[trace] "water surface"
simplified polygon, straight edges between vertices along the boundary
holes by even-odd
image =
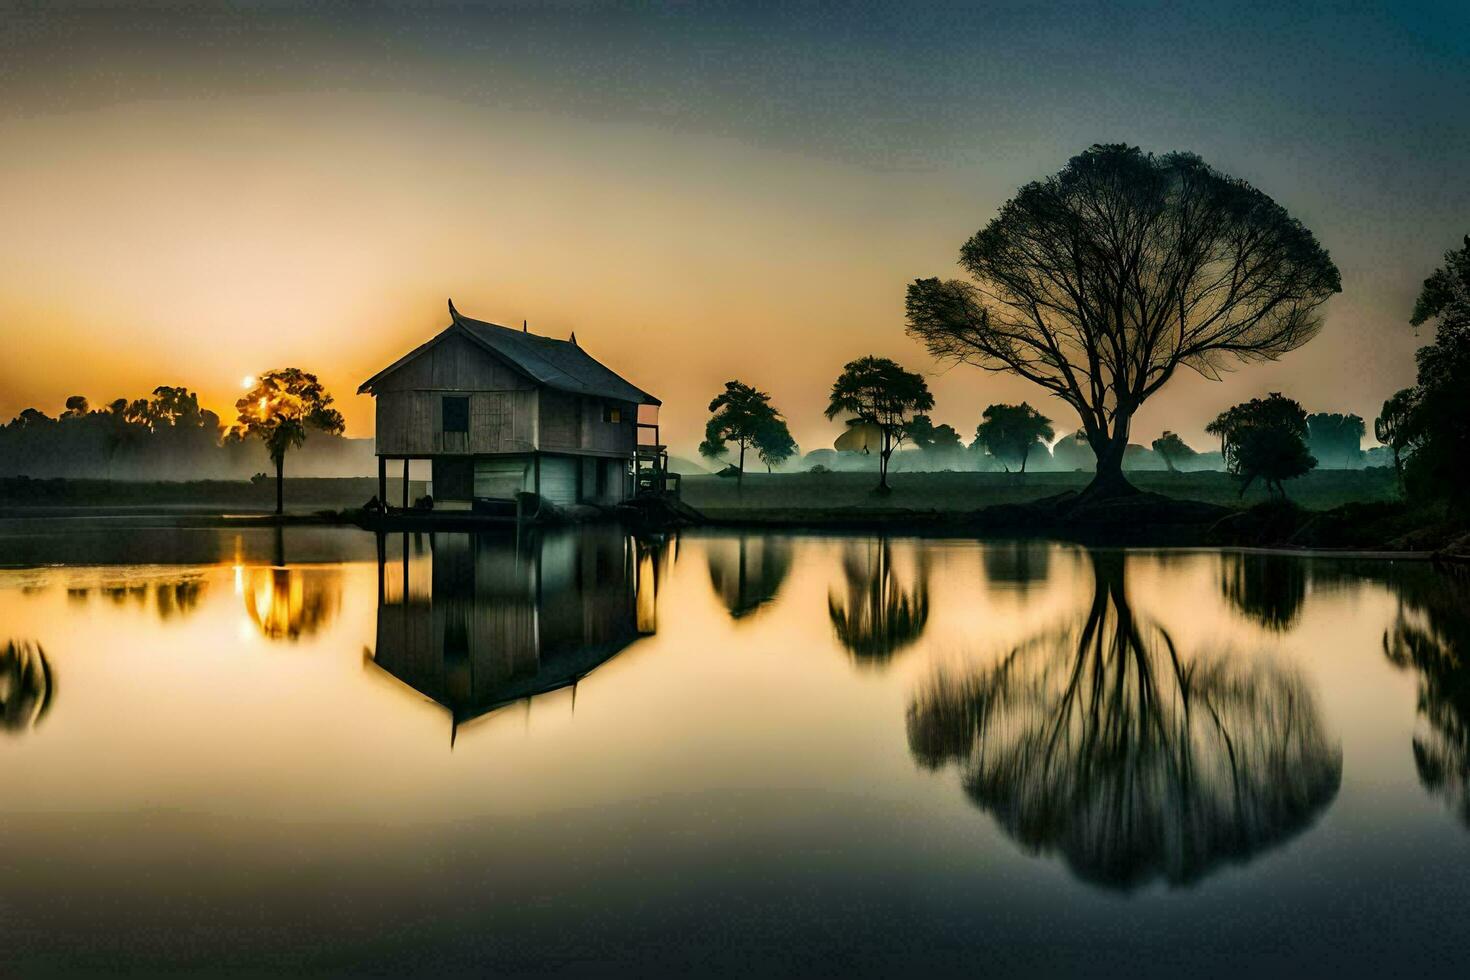
[[[8,971],[440,973],[1025,973],[1460,972],[1470,903],[1470,587],[1423,564],[1359,563],[1223,553],[1094,551],[1051,543],[703,533],[643,541],[611,528],[525,536],[374,535],[335,529],[233,531],[11,523],[0,529],[0,780],[0,892]]]

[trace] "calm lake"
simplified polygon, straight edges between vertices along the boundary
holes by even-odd
[[[0,905],[6,974],[90,971],[253,973],[887,974],[1464,973],[1470,936],[1470,585],[1421,565],[1199,552],[1094,550],[1053,543],[697,532],[644,541],[608,527],[531,536],[373,535],[349,529],[218,530],[54,520],[0,525],[0,781]]]

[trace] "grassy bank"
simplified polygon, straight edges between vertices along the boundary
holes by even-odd
[[[90,512],[117,510],[158,512],[181,511],[200,513],[270,513],[275,507],[275,481],[136,481],[5,478],[0,479],[0,511],[28,513],[82,508]],[[284,492],[287,511],[301,513],[359,507],[378,493],[377,480],[372,478],[286,478]],[[389,501],[399,503],[402,481],[389,479]],[[423,481],[411,481],[411,496],[419,496],[425,492]]]
[[[1084,473],[902,473],[891,476],[893,492],[885,497],[874,494],[875,474],[834,472],[819,474],[746,474],[743,489],[732,479],[709,476],[685,477],[682,499],[714,520],[804,519],[819,520],[836,516],[962,514],[997,505],[1026,503],[1071,490],[1081,490],[1091,477]],[[1312,510],[1326,510],[1346,503],[1385,501],[1397,497],[1396,484],[1391,470],[1317,470],[1287,485],[1288,496],[1300,506]],[[1172,473],[1144,472],[1129,475],[1140,489],[1178,498],[1241,508],[1267,500],[1265,490],[1257,487],[1241,499],[1235,480],[1223,472]]]

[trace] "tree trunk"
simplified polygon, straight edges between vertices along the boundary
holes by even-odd
[[[275,512],[277,516],[283,515],[283,483],[284,461],[284,453],[275,458],[276,468],[276,507]]]
[[[880,494],[888,494],[890,490],[887,480],[887,473],[889,458],[892,451],[889,445],[889,434],[885,429],[882,433],[882,445],[880,451],[880,481],[877,489]]]
[[[1128,425],[1126,421],[1116,425],[1114,435],[1099,434],[1095,437],[1089,433],[1089,442],[1096,456],[1096,472],[1094,478],[1078,498],[1079,502],[1101,500],[1133,495],[1139,492],[1123,474],[1122,464],[1127,445]]]
[[[743,490],[743,474],[746,446],[744,439],[740,440],[740,450],[737,477],[737,491]]]
[[[1023,449],[1020,471],[1023,475],[1026,471],[1026,467],[1029,456],[1030,447],[1028,446]]]

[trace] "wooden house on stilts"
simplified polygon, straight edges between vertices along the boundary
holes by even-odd
[[[379,499],[388,504],[388,461],[403,460],[405,508],[409,460],[429,460],[434,509],[467,509],[531,492],[556,505],[613,505],[641,493],[677,492],[677,476],[667,473],[667,454],[658,437],[658,400],[603,365],[580,347],[574,334],[565,341],[464,317],[449,301],[450,326],[362,384],[358,391],[376,397],[376,452],[379,463]]]

